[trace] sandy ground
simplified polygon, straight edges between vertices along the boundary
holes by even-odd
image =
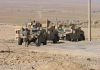
[[[84,41],[76,43],[76,42],[61,41],[57,44],[53,44],[50,42],[47,44],[49,45],[37,47],[33,44],[29,45],[29,47],[24,47],[24,45],[20,46],[19,47],[15,41],[14,42],[15,36],[15,26],[11,25],[4,24],[0,24],[0,70],[100,70],[100,40],[92,41],[93,42]]]

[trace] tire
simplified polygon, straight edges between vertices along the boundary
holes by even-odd
[[[22,37],[21,39],[20,37],[18,40],[18,45],[22,45],[23,41]]]
[[[78,41],[82,41],[82,36],[80,35],[78,39]]]
[[[57,41],[55,40],[53,40],[53,43],[57,43]]]
[[[66,39],[67,41],[71,41],[71,34],[66,34],[65,40]]]
[[[57,34],[56,38],[57,36],[57,40],[58,42],[60,38]]]
[[[58,36],[55,36],[53,40],[53,43],[57,43],[58,39]]]
[[[28,47],[29,43],[27,40],[25,43],[25,47]]]
[[[85,38],[84,34],[81,34],[80,37],[81,38],[80,41],[86,40],[85,39]]]
[[[43,41],[43,45],[47,45],[47,39],[44,43]]]
[[[37,45],[35,46],[40,46],[41,44],[41,42],[38,38],[35,43]]]

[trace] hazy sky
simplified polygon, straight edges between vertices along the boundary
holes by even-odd
[[[0,0],[0,3],[16,3],[14,2],[19,3],[25,2],[30,3],[28,2],[32,3],[43,4],[49,3],[47,4],[61,4],[74,3],[74,4],[79,3],[87,3],[88,0]],[[100,0],[92,0],[92,3],[100,3]]]
[[[18,7],[23,6],[34,6],[32,5],[36,6],[34,5],[47,6],[45,5],[49,6],[47,5],[52,6],[63,6],[68,5],[66,6],[70,5],[69,6],[75,5],[73,6],[78,5],[82,5],[80,4],[87,6],[88,0],[0,0],[0,7],[4,7],[5,6],[9,7],[9,5],[12,6],[20,6]],[[94,5],[92,6],[97,5],[95,6],[99,8],[100,2],[100,0],[92,0],[92,5]]]

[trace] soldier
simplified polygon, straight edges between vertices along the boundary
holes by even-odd
[[[55,26],[52,26],[50,33],[50,37],[53,42],[53,43],[57,43],[57,41],[59,41],[58,31],[55,29]]]
[[[80,35],[80,28],[79,26],[76,30],[75,28],[75,41],[79,41]]]
[[[29,32],[29,31],[26,27],[25,30],[22,32],[23,36],[23,42],[25,42],[25,47],[28,47],[29,43],[29,38],[28,40]]]
[[[85,40],[85,37],[84,32],[81,28],[81,27],[78,28],[79,36],[79,41]]]
[[[47,44],[47,33],[45,29],[42,29],[39,34],[37,40],[38,38],[37,46],[40,46],[42,42],[44,46],[45,45]]]
[[[82,28],[80,27],[78,27],[75,31],[75,41],[80,41],[85,40],[84,31],[80,29]]]
[[[75,32],[76,34],[75,24],[72,24],[71,27],[72,32],[71,37],[71,41],[74,41],[76,36],[74,35],[76,35]]]
[[[31,22],[32,29],[34,26],[35,28],[36,23],[35,19],[34,21]]]

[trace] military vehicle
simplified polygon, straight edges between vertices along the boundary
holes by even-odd
[[[48,19],[47,21],[47,27],[48,39],[49,40],[53,41],[53,43],[57,43],[59,40],[60,39],[58,30],[56,29],[55,25],[51,25],[50,23],[51,23]]]
[[[77,41],[75,42],[85,40],[85,38],[84,31],[80,28],[82,27],[78,27],[74,24],[72,24],[70,25],[71,29],[70,27],[71,31],[71,32],[66,34],[66,40],[71,41]]]
[[[71,29],[68,28],[67,25],[55,22],[48,20],[48,21],[47,25],[49,29],[51,27],[52,28],[54,26],[57,33],[57,35],[59,39],[60,40],[64,40],[66,36],[66,34],[71,32]],[[54,29],[53,28],[53,30],[54,30]]]
[[[75,24],[71,24],[67,25],[69,24],[56,23],[52,23],[52,22],[48,20],[48,24],[47,22],[48,26],[49,27],[53,25],[55,26],[57,31],[59,32],[57,33],[60,40],[64,40],[73,41],[80,41],[85,40],[85,38],[84,31],[80,29],[82,28],[80,27],[79,27]]]
[[[16,38],[18,42],[18,45],[22,45],[23,41],[23,38],[24,40],[25,36],[23,36],[23,32],[24,30],[26,27],[29,33],[27,39],[27,43],[25,44],[29,45],[32,41],[33,42],[38,46],[42,45],[41,44],[42,42],[44,46],[45,45],[47,44],[47,33],[45,29],[42,29],[42,25],[38,22],[37,21],[33,21],[30,23],[26,24],[25,28],[23,27],[24,28],[18,29],[17,28],[16,32],[17,37]]]
[[[59,24],[57,29],[59,33],[60,40],[65,40],[66,38],[66,34],[70,33],[71,31],[71,29],[65,25],[60,24],[60,26]]]
[[[58,27],[58,29],[59,35],[61,40],[74,41],[80,41],[85,40],[85,38],[84,31],[80,28],[82,27],[77,26],[76,24],[64,25],[60,24]]]

